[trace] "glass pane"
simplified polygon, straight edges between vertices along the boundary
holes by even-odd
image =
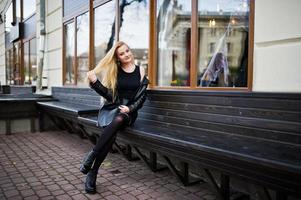
[[[199,0],[199,6],[198,10],[199,20],[199,32],[198,79],[198,85],[202,87],[247,87],[247,74],[248,52],[248,36],[249,28],[248,24],[249,20],[249,0],[239,0],[235,1],[223,0]]]
[[[20,44],[18,41],[18,43],[14,43],[14,55],[13,59],[14,59],[13,67],[13,71],[14,83],[16,85],[20,85],[21,83],[21,79],[20,68],[21,64],[20,66],[21,53]]]
[[[36,0],[27,0],[23,1],[23,19],[25,19],[34,13],[35,13],[36,9]]]
[[[17,21],[20,22],[21,20],[21,0],[16,0],[16,13]]]
[[[30,40],[30,69],[31,79],[31,83],[32,85],[36,85],[37,75],[37,51],[36,42],[36,38],[32,38],[34,39]]]
[[[24,84],[31,84],[30,68],[29,57],[29,42],[25,42],[27,43],[24,43]]]
[[[5,30],[6,32],[10,32],[10,28],[12,27],[11,23],[13,19],[12,7],[12,3],[11,3],[8,9],[5,14]]]
[[[75,33],[74,26],[74,22],[70,23],[65,26],[65,33],[64,37],[65,45],[65,61],[66,65],[65,74],[65,83],[68,84],[73,84],[75,83],[74,74],[73,62],[74,60],[74,50],[75,46],[74,41]]]
[[[147,68],[148,64],[148,58],[149,36],[149,0],[143,1],[136,1],[128,0],[126,1],[121,1],[120,8],[120,14],[121,18],[120,27],[120,31],[119,36],[120,40],[126,42],[130,47],[135,57],[135,63],[143,67]]]
[[[94,38],[95,36],[95,44],[94,46],[95,50],[95,54],[94,63],[97,64],[104,56],[108,50],[112,45],[114,41],[115,35],[115,31],[112,32],[112,30],[115,30],[115,26],[114,22],[115,16],[115,1],[111,1],[107,3],[96,8],[95,9],[94,21],[95,31]]]
[[[12,71],[13,55],[12,57],[13,53],[13,51],[14,50],[10,49],[6,51],[6,84],[11,85],[9,84],[13,84],[12,82],[13,78],[12,73],[13,69]]]
[[[190,86],[190,50],[191,16],[191,0],[172,0],[168,1],[162,0],[158,0],[157,14],[158,48],[158,63],[157,80],[158,86]]]
[[[89,54],[89,14],[88,12],[78,17],[77,18],[77,29],[76,27],[77,33],[77,85],[88,85],[85,83],[86,73],[89,69],[89,64],[88,60]]]

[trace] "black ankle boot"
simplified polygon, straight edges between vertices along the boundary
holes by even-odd
[[[96,192],[96,182],[98,170],[92,169],[88,172],[88,173],[86,177],[85,187],[85,191],[90,194],[95,194]]]
[[[84,174],[87,174],[90,170],[95,159],[97,155],[97,152],[96,152],[92,150],[92,151],[89,152],[84,158],[82,163],[80,167],[80,171]]]

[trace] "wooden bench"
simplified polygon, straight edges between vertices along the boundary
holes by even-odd
[[[275,94],[228,92],[154,91],[149,91],[148,99],[139,113],[139,117],[133,127],[127,128],[118,135],[118,139],[128,143],[132,149],[135,149],[140,158],[154,171],[160,169],[157,164],[157,157],[162,158],[170,169],[185,186],[193,182],[189,176],[189,165],[197,166],[205,178],[213,187],[220,199],[230,199],[233,179],[241,179],[253,186],[261,199],[286,199],[288,195],[301,197],[301,94]],[[84,114],[77,117],[85,132],[91,134],[98,134],[100,130],[96,125],[97,114]],[[148,150],[151,154],[142,153],[141,149]],[[175,161],[180,161],[180,164],[175,164]],[[216,172],[220,175],[217,179]]]
[[[32,94],[36,92],[36,86],[26,85],[0,85],[0,94],[12,94],[16,95],[21,94]]]
[[[23,93],[18,94],[0,94],[0,121],[3,121],[5,125],[5,133],[8,134],[8,135],[12,133],[12,122],[19,120],[30,119],[30,131],[35,133],[36,129],[35,121],[38,117],[38,110],[36,106],[36,102],[38,101],[42,102],[43,101],[48,101],[51,99],[49,96],[29,93]]]
[[[58,87],[52,87],[52,101],[44,102],[38,102],[37,104],[39,108],[40,112],[40,122],[41,130],[43,130],[45,113],[49,117],[54,124],[61,129],[66,129],[70,132],[75,132],[81,134],[81,136],[84,136],[83,133],[78,126],[78,116],[82,114],[97,114],[99,110],[100,100],[99,102],[100,97],[92,89],[84,88]]]

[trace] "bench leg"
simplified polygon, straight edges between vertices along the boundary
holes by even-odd
[[[57,122],[56,118],[54,117],[50,114],[46,115],[48,116],[51,121],[52,121],[55,126],[61,130],[65,130],[67,129],[60,124],[62,123]]]
[[[127,144],[125,150],[125,155],[129,161],[132,161],[139,160],[139,157],[134,156],[133,153],[132,148],[130,144]]]
[[[45,130],[44,127],[44,113],[40,111],[39,114],[39,131],[42,132]]]
[[[276,200],[287,200],[287,195],[285,193],[277,191],[276,194]]]
[[[229,176],[222,174],[221,175],[221,183],[220,190],[221,194],[224,198],[224,200],[230,200],[230,180]]]
[[[11,135],[11,121],[12,120],[8,119],[6,121],[6,135]]]
[[[130,144],[126,145],[125,151],[115,140],[114,145],[115,148],[116,146],[117,151],[122,155],[129,161],[139,160],[139,158],[138,157],[134,157],[132,153],[132,149],[130,145],[128,145]]]
[[[171,171],[176,177],[184,186],[192,185],[204,181],[201,179],[193,179],[189,177],[189,167],[188,163],[184,162],[181,162],[181,169],[180,171],[176,169],[176,168],[172,162],[167,156],[163,156],[166,162],[168,167]]]
[[[255,185],[256,191],[258,195],[259,199],[266,200],[272,200],[272,198],[267,188],[262,186],[259,186]]]
[[[35,125],[35,118],[33,117],[30,119],[31,123],[31,133],[32,133],[36,132]]]
[[[148,159],[144,154],[143,156],[143,154],[135,145],[134,147],[135,151],[136,151],[139,158],[145,162],[150,169],[151,170],[154,172],[160,171],[166,169],[167,169],[167,167],[159,165],[157,162],[157,154],[154,152],[150,152],[150,155]]]
[[[68,120],[64,119],[61,120],[64,122],[63,125],[68,132],[72,134],[72,133],[76,133],[77,132],[73,126]]]
[[[209,183],[212,187],[217,195],[219,199],[224,200],[230,200],[230,180],[229,176],[222,174],[221,173],[220,182],[220,187],[217,183],[214,177],[211,172],[207,169],[203,169],[204,174],[207,178],[209,182]]]
[[[83,125],[79,124],[78,125],[78,126],[80,130],[80,134],[79,134],[82,139],[84,139],[88,137],[89,137],[89,135],[85,129]]]

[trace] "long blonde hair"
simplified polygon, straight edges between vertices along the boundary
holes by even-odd
[[[122,46],[125,45],[129,48],[127,44],[121,41],[117,41],[113,46],[108,52],[105,56],[106,57],[102,58],[93,70],[95,74],[102,77],[102,81],[101,81],[104,86],[113,91],[113,96],[115,96],[116,87],[117,83],[117,79],[118,65],[119,65],[117,61],[118,60],[117,55],[117,49]],[[133,57],[132,60],[134,61]]]

